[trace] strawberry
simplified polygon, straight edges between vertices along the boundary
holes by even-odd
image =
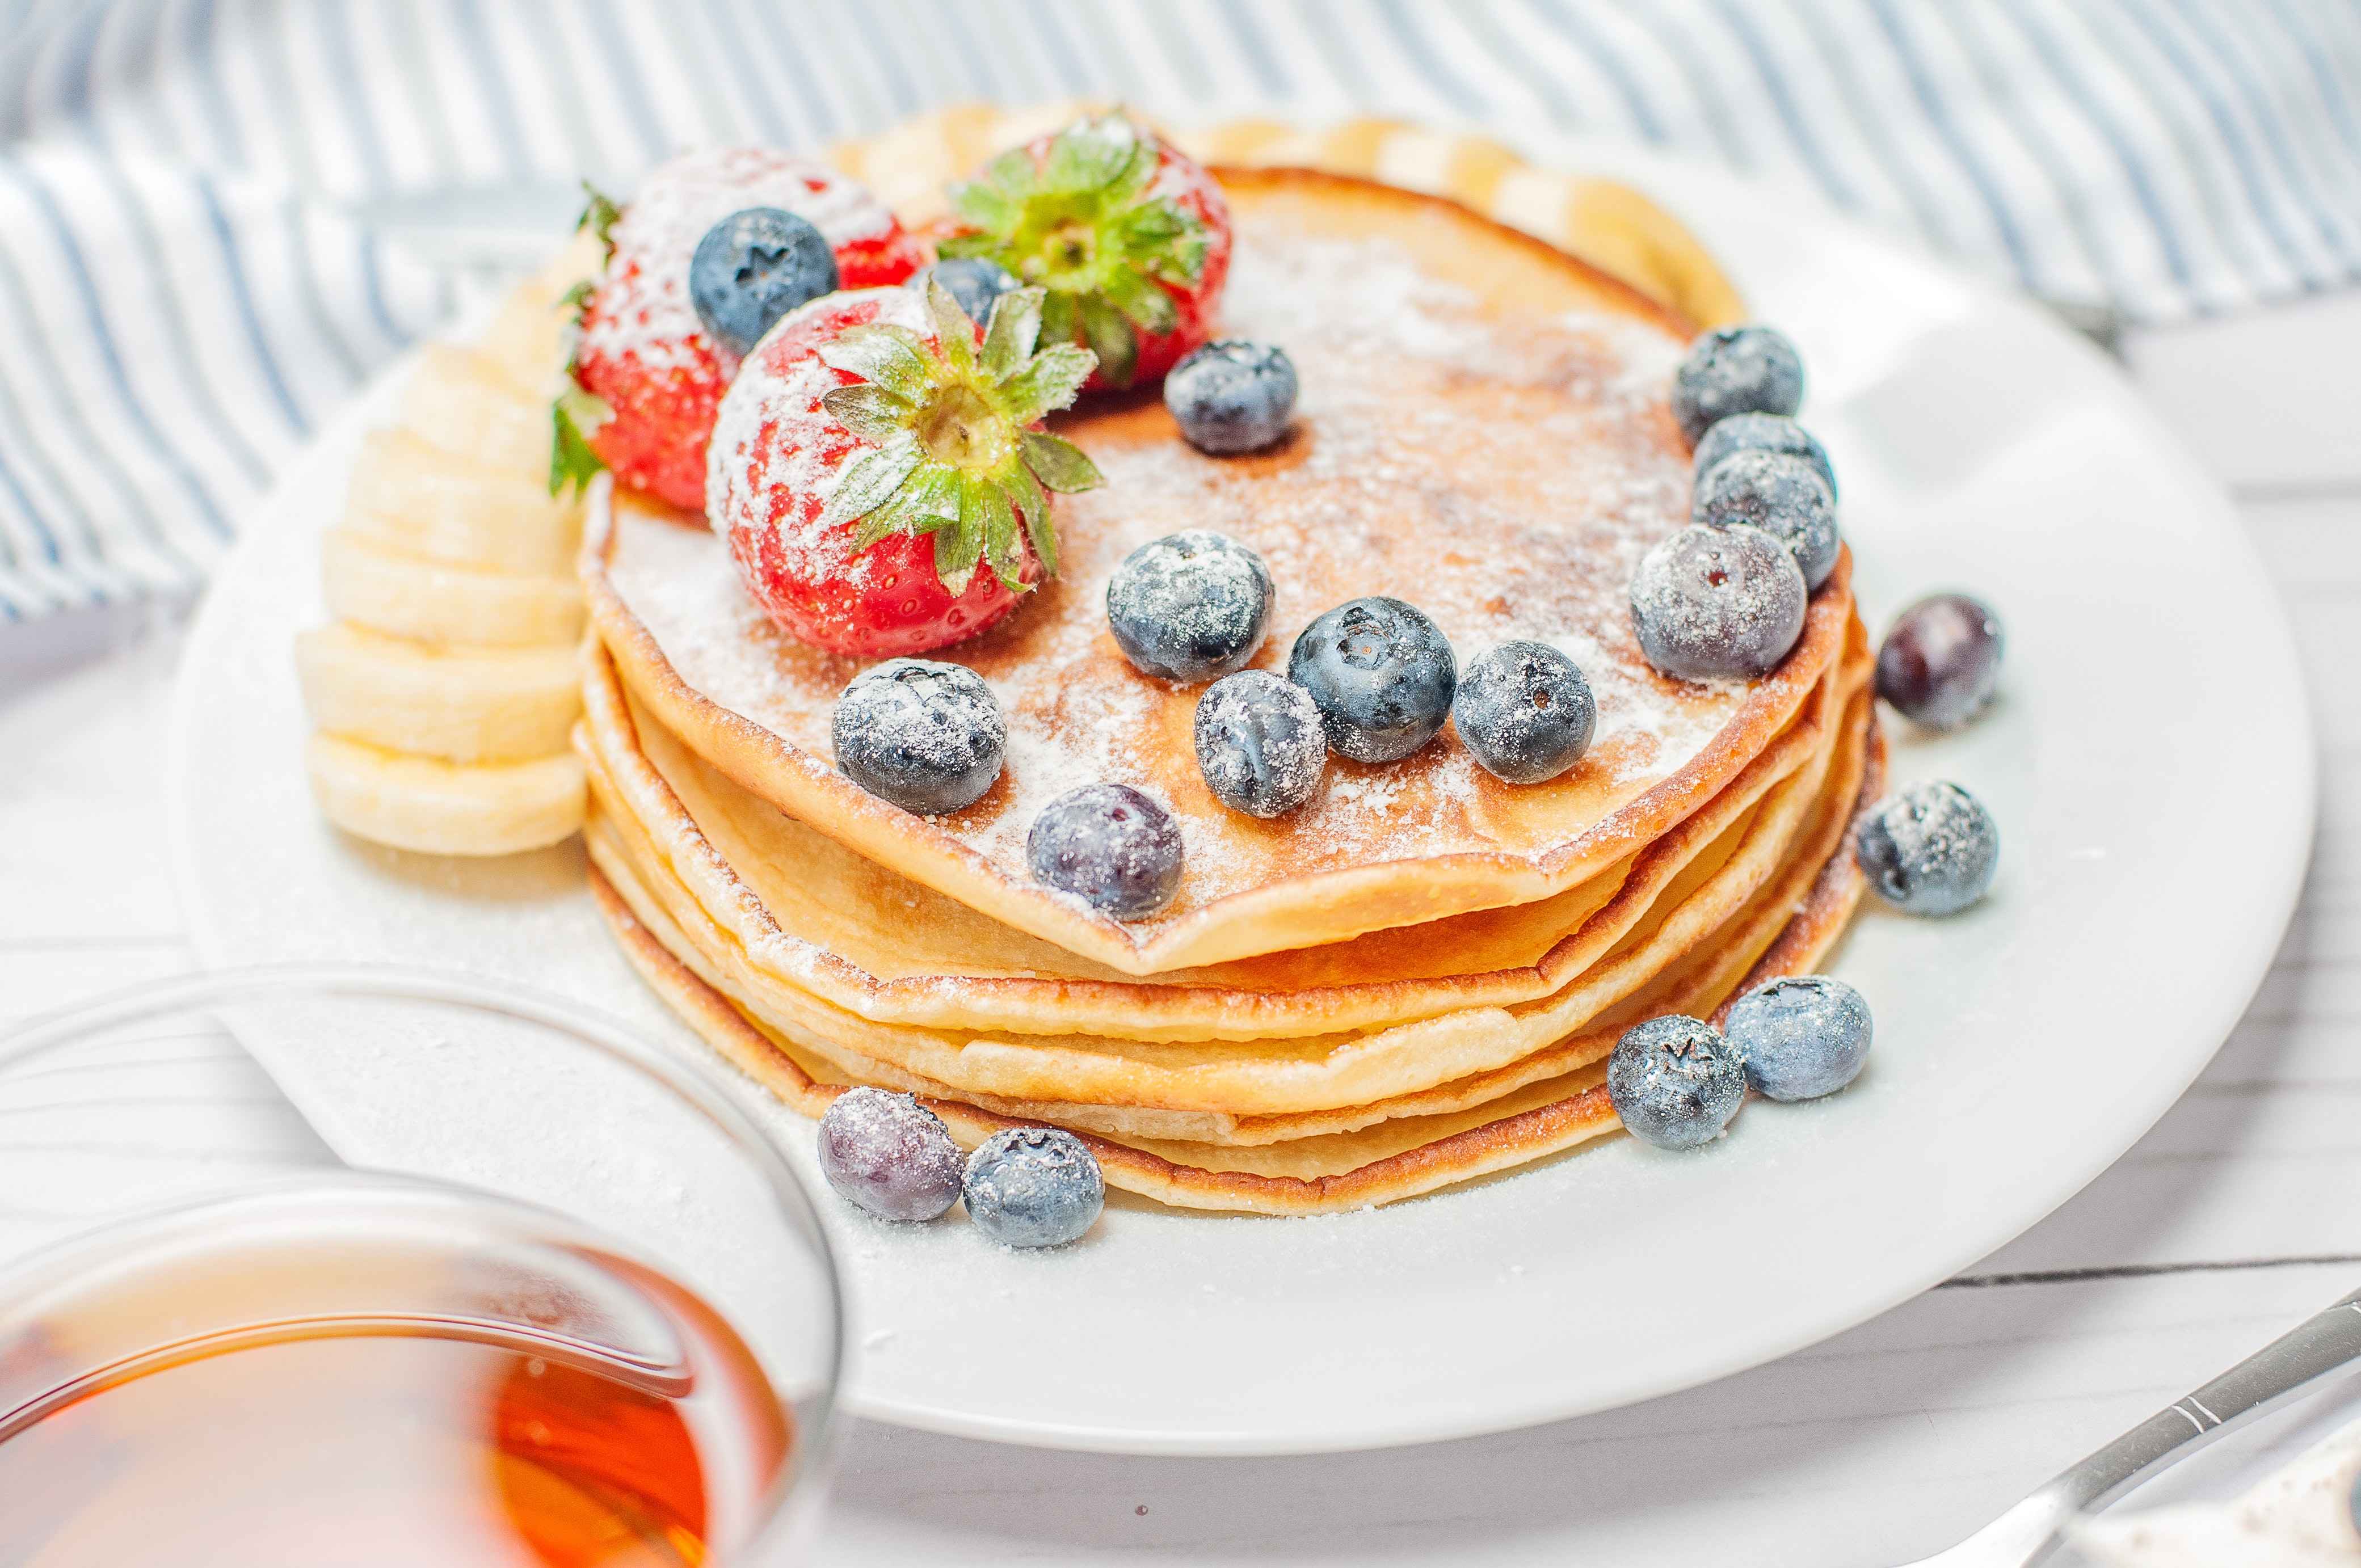
[[[1043,415],[1070,404],[1095,364],[1089,350],[1060,342],[1036,351],[1046,300],[1038,287],[1001,294],[981,330],[939,282],[925,287],[829,294],[789,312],[761,342],[727,394],[713,435],[707,491],[709,522],[725,539],[749,590],[781,626],[801,641],[835,652],[873,656],[914,654],[976,634],[1005,615],[1032,583],[1057,568],[1050,492],[1087,489],[1101,480],[1094,465],[1072,444],[1039,429]]]
[[[653,170],[627,209],[594,192],[583,220],[607,245],[606,269],[569,296],[578,308],[578,331],[566,389],[555,404],[551,490],[582,483],[601,466],[612,468],[619,482],[686,509],[703,504],[706,443],[722,394],[737,369],[736,356],[706,332],[692,302],[688,280],[692,254],[708,229],[734,213],[752,207],[776,207],[809,221],[829,242],[843,289],[898,283],[928,259],[923,247],[862,185],[817,162],[774,149],[742,147],[684,154]]]
[[[984,257],[1047,292],[1041,331],[1048,341],[1085,344],[1098,357],[1091,389],[1151,384],[1210,335],[1233,245],[1230,216],[1219,187],[1204,169],[1119,113],[1083,121],[993,159],[972,181],[951,187],[958,226],[939,246],[943,257]]]

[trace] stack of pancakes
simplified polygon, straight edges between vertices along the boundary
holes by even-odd
[[[986,677],[1008,718],[1007,767],[983,800],[946,817],[914,817],[864,794],[832,766],[830,710],[862,663],[806,647],[767,623],[702,520],[601,488],[594,492],[583,568],[593,630],[578,745],[592,781],[588,840],[602,904],[641,972],[710,1041],[791,1103],[816,1114],[843,1085],[873,1083],[922,1096],[969,1145],[1010,1124],[1055,1124],[1091,1141],[1111,1185],[1180,1206],[1301,1213],[1382,1203],[1541,1157],[1614,1127],[1602,1062],[1624,1027],[1667,1011],[1706,1015],[1769,974],[1810,969],[1838,937],[1860,893],[1846,828],[1881,765],[1849,559],[1817,593],[1795,651],[1759,682],[1700,686],[1652,671],[1629,627],[1628,579],[1642,553],[1687,521],[1689,459],[1666,402],[1689,324],[1560,252],[1444,201],[1306,170],[1223,170],[1237,232],[1223,331],[1285,346],[1303,388],[1295,433],[1267,454],[1213,459],[1187,447],[1153,396],[1093,404],[1058,424],[1101,466],[1104,487],[1060,501],[1060,573],[990,633],[945,652]],[[1255,663],[1280,669],[1300,628],[1344,599],[1387,593],[1422,607],[1466,660],[1510,637],[1548,641],[1575,656],[1598,699],[1598,738],[1572,772],[1543,785],[1510,786],[1481,770],[1450,730],[1405,762],[1367,767],[1333,757],[1322,793],[1298,813],[1264,822],[1223,807],[1198,777],[1190,723],[1200,693],[1135,671],[1105,628],[1105,581],[1132,547],[1182,528],[1214,528],[1257,548],[1278,585],[1272,631]],[[1155,917],[1121,923],[1029,878],[1024,838],[1043,805],[1098,780],[1139,786],[1172,808],[1186,843],[1180,894]]]

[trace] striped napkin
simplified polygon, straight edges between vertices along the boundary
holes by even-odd
[[[2361,8],[2349,0],[0,0],[0,622],[70,608],[193,592],[279,470],[378,367],[456,310],[466,280],[388,243],[370,225],[389,199],[448,188],[554,184],[586,173],[614,188],[683,144],[751,138],[816,149],[947,102],[1111,94],[1180,124],[1252,113],[1322,120],[1362,112],[1620,137],[1816,187],[1833,202],[2048,298],[2108,305],[2134,321],[2167,323],[2348,285],[2361,275]]]

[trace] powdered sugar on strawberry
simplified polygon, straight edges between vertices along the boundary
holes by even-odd
[[[822,516],[852,465],[877,446],[846,428],[821,402],[827,393],[859,378],[823,361],[820,351],[851,327],[873,323],[904,327],[933,344],[935,323],[917,291],[890,288],[835,293],[800,307],[777,323],[742,368],[721,405],[709,450],[706,484],[708,523],[726,542],[747,588],[781,626],[807,643],[834,651],[884,656],[922,652],[982,630],[1013,608],[1016,596],[990,571],[979,571],[954,594],[939,576],[932,536],[896,532],[860,550],[852,523]],[[1040,566],[1027,549],[1024,580],[1038,578]]]
[[[845,289],[898,283],[927,260],[925,248],[865,187],[822,164],[772,148],[737,147],[686,153],[653,170],[611,230],[613,256],[584,308],[573,373],[583,389],[606,401],[611,415],[587,437],[620,482],[686,509],[702,504],[706,442],[722,392],[738,369],[733,356],[708,339],[691,302],[688,270],[697,244],[716,223],[749,207],[774,207],[807,219],[829,241]]]
[[[917,293],[905,288],[845,292],[809,302],[782,318],[741,368],[713,425],[705,483],[708,523],[742,562],[753,550],[802,576],[835,575],[860,587],[871,584],[880,569],[873,552],[852,553],[850,530],[820,527],[818,518],[862,444],[820,404],[823,394],[852,379],[818,358],[817,345],[849,325],[882,322],[927,334],[931,328]],[[752,543],[758,533],[770,543]]]

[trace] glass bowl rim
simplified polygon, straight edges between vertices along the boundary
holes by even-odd
[[[825,1486],[840,1434],[842,1393],[849,1370],[848,1302],[843,1274],[809,1186],[796,1173],[779,1137],[748,1107],[746,1091],[701,1060],[653,1046],[639,1030],[596,1008],[506,979],[421,966],[342,962],[294,962],[199,970],[142,983],[42,1013],[0,1028],[0,1081],[19,1067],[90,1044],[114,1027],[177,1012],[292,996],[348,997],[454,1007],[517,1020],[618,1059],[700,1115],[751,1167],[817,1259],[831,1308],[816,1421],[799,1416],[796,1447],[755,1529],[717,1564],[763,1561],[795,1527],[793,1502]],[[182,1200],[163,1199],[102,1219],[0,1263],[0,1286],[67,1261],[77,1252],[100,1252],[110,1235],[174,1212],[193,1212],[324,1179],[388,1178],[461,1194],[479,1192],[508,1205],[542,1208],[600,1233],[600,1223],[451,1177],[383,1170],[344,1163],[329,1168],[260,1176]]]

